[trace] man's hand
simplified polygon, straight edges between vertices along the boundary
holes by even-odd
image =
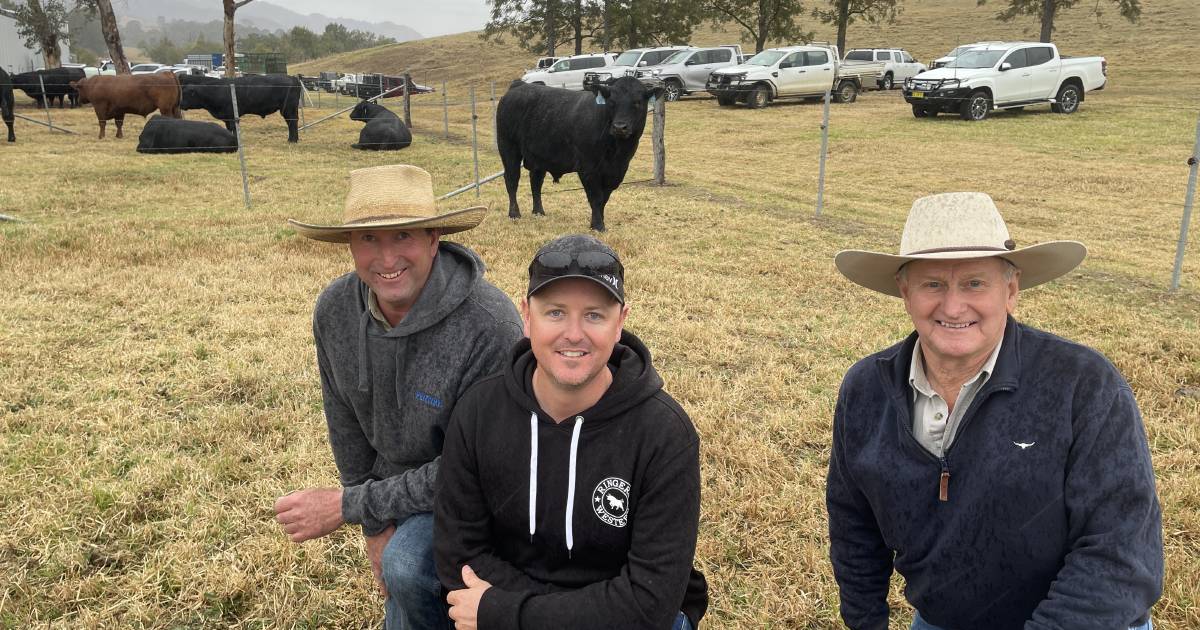
[[[378,534],[371,536],[365,536],[366,542],[367,554],[371,564],[372,572],[377,583],[384,598],[387,599],[388,595],[387,587],[382,574],[382,556],[384,551],[390,540],[395,532],[395,526],[391,525]]]
[[[312,488],[297,491],[279,498],[275,503],[276,519],[293,542],[301,542],[327,535],[342,525],[344,521],[341,508],[343,491],[339,488]]]
[[[478,630],[478,610],[481,598],[486,590],[493,585],[478,577],[469,566],[464,565],[462,569],[462,580],[466,588],[452,591],[447,595],[447,601],[451,607],[449,613],[450,618],[454,621],[456,630]]]

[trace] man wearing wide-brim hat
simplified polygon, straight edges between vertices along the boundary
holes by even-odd
[[[1096,351],[1019,323],[1012,316],[1020,291],[1050,281],[1074,269],[1087,253],[1079,242],[1057,241],[1017,248],[991,198],[982,193],[947,193],[917,199],[909,213],[898,255],[842,250],[834,260],[840,272],[858,285],[902,299],[916,330],[900,343],[856,363],[845,376],[837,401],[827,489],[832,564],[840,589],[841,618],[854,630],[887,629],[889,617],[887,598],[893,569],[905,577],[905,598],[916,609],[912,630],[1150,629],[1150,608],[1161,594],[1163,571],[1161,519],[1147,441],[1133,392],[1114,366]]]
[[[487,209],[480,207],[440,213],[435,206],[431,174],[415,166],[389,165],[351,171],[343,223],[319,225],[288,221],[299,234],[322,242],[348,243],[355,270],[334,280],[317,299],[313,327],[329,438],[342,488],[307,488],[279,498],[275,505],[277,520],[295,543],[326,535],[348,522],[361,525],[374,575],[386,594],[385,621],[388,629],[429,629],[450,627],[432,558],[432,510],[445,426],[457,400],[473,382],[502,368],[509,349],[523,336],[519,317],[511,300],[483,277],[484,263],[464,245],[439,240],[440,236],[472,229],[480,223]]]

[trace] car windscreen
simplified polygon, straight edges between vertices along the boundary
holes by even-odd
[[[687,50],[683,50],[675,53],[664,59],[661,63],[663,65],[681,63],[694,51]]]
[[[786,53],[779,51],[764,51],[755,55],[745,62],[748,65],[770,66],[783,57]]]
[[[845,60],[848,61],[872,61],[872,52],[869,50],[855,50],[847,53]]]
[[[635,66],[640,58],[643,51],[627,51],[617,57],[613,65],[622,66]]]
[[[995,65],[998,60],[1008,51],[1005,50],[968,50],[957,56],[954,61],[950,62],[946,67],[957,68],[989,68]]]

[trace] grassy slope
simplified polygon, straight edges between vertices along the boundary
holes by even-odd
[[[413,69],[419,82],[449,82],[451,137],[443,140],[438,94],[414,100],[414,146],[397,155],[352,152],[359,125],[340,118],[305,132],[299,146],[286,146],[279,118],[245,121],[253,209],[242,207],[237,160],[229,156],[141,156],[131,151],[142,120],[130,119],[125,140],[98,140],[89,110],[51,112],[82,136],[61,136],[21,120],[16,145],[1,147],[0,211],[31,222],[0,225],[0,438],[0,626],[359,627],[379,621],[358,534],[349,529],[299,547],[286,542],[269,516],[273,498],[293,488],[337,482],[323,429],[308,321],[315,296],[328,280],[350,268],[343,249],[298,238],[283,223],[289,217],[319,220],[339,217],[347,169],[402,160],[431,170],[440,194],[471,179],[468,84],[486,93],[491,79],[502,89],[532,57],[466,34],[397,45],[298,66],[292,71]],[[1200,65],[1189,52],[1200,10],[1192,0],[1154,2],[1137,28],[1109,16],[1101,29],[1079,9],[1061,19],[1058,41],[1068,53],[1107,55],[1112,83],[1067,118],[1036,107],[971,126],[950,118],[915,121],[897,93],[869,93],[856,104],[832,107],[824,214],[813,218],[821,107],[786,103],[759,111],[719,109],[708,99],[687,99],[668,108],[668,188],[627,185],[609,203],[609,239],[628,261],[633,328],[650,344],[671,391],[692,414],[703,437],[704,509],[698,559],[713,585],[711,628],[836,628],[836,593],[827,560],[823,491],[832,403],[840,377],[853,361],[905,334],[909,326],[898,303],[855,288],[835,274],[830,257],[845,246],[893,250],[910,200],[931,191],[983,189],[997,198],[1018,243],[1079,237],[1092,251],[1084,265],[1065,279],[1022,296],[1021,319],[1096,347],[1113,359],[1133,385],[1144,413],[1164,507],[1169,572],[1155,627],[1173,630],[1199,627],[1200,541],[1200,401],[1175,395],[1180,386],[1200,387],[1200,249],[1194,229],[1181,293],[1166,294],[1198,110],[1194,97]],[[547,196],[548,218],[505,221],[503,188],[488,184],[481,199],[494,208],[484,227],[461,236],[489,262],[491,279],[517,296],[529,254],[552,235],[586,228],[586,202],[570,175]],[[897,44],[928,60],[961,41],[1031,35],[1033,24],[1000,25],[972,0],[914,2],[895,26],[852,28],[851,45]],[[486,101],[479,104],[482,172],[496,172]],[[651,171],[648,137],[626,180],[645,180]],[[706,32],[697,43],[729,42],[734,35]],[[43,117],[20,95],[18,114]],[[896,623],[909,613],[895,592]],[[446,207],[475,203],[469,194]]]

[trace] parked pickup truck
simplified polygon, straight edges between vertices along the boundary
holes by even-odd
[[[1077,110],[1087,91],[1103,89],[1106,84],[1107,63],[1104,57],[1061,57],[1055,44],[1035,42],[1008,42],[975,47],[963,52],[944,67],[922,73],[906,81],[903,90],[905,100],[912,106],[913,116],[920,118],[934,116],[940,112],[958,112],[963,120],[983,120],[992,109],[1020,109],[1028,105],[1049,103],[1054,112],[1070,114]]]
[[[705,89],[715,96],[721,106],[729,106],[742,101],[752,108],[763,107],[773,99],[791,97],[815,98],[832,89],[836,102],[853,102],[865,83],[874,83],[884,64],[873,62],[842,65],[836,45],[812,43],[808,45],[783,47],[764,50],[740,65],[711,72]]]
[[[691,93],[705,91],[708,77],[715,70],[740,64],[741,50],[740,45],[725,45],[712,48],[701,48],[678,51],[655,66],[639,69],[636,76],[640,79],[657,79],[663,82],[665,98],[669,101],[675,101],[680,97]]]

